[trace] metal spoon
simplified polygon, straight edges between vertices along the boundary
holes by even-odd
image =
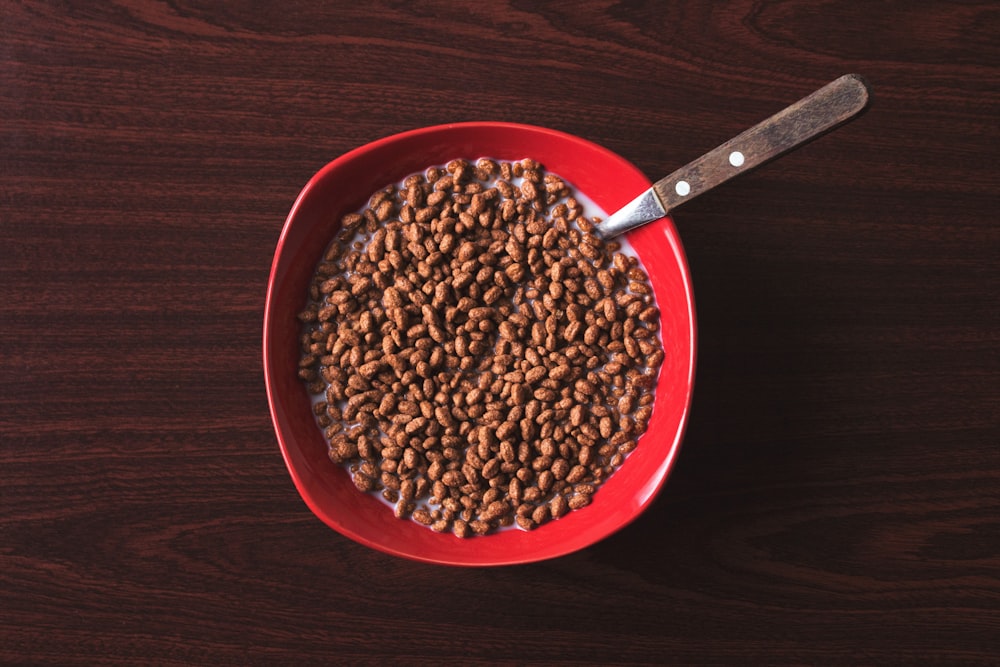
[[[731,179],[804,144],[854,118],[865,109],[869,101],[869,87],[858,74],[846,74],[742,133],[655,183],[651,188],[610,216],[593,230],[599,237],[609,239],[664,216],[685,202]]]

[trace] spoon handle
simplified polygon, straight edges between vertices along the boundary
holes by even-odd
[[[865,109],[869,99],[869,89],[864,80],[857,74],[846,74],[742,133],[655,183],[653,188],[666,212],[706,191],[806,143],[848,121]]]

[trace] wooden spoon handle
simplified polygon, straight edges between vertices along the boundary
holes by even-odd
[[[869,98],[868,86],[861,77],[855,74],[847,74],[837,79],[655,183],[653,188],[667,212],[684,202],[731,179],[808,142],[853,118],[866,108]]]

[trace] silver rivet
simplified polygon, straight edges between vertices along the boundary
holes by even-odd
[[[729,161],[732,166],[737,167],[741,166],[744,162],[744,156],[741,152],[737,151],[733,151],[729,156]]]
[[[688,182],[681,180],[676,183],[675,188],[675,192],[680,196],[687,196],[690,192],[690,186]]]

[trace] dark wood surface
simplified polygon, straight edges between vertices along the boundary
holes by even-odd
[[[1000,137],[1000,9],[994,1],[934,2],[375,2],[0,2],[0,662],[7,664],[168,664],[813,663],[996,663],[1000,656],[1000,340],[998,181]],[[349,149],[397,131],[444,122],[481,119],[529,122],[585,136],[629,158],[654,180],[847,71],[864,74],[875,92],[867,115],[802,149],[691,203],[675,216],[692,268],[699,318],[699,364],[690,427],[675,471],[654,506],[630,527],[587,550],[545,563],[489,570],[445,568],[396,559],[355,544],[322,525],[301,502],[284,467],[270,423],[261,368],[262,297],[283,218],[302,185],[323,164]]]

